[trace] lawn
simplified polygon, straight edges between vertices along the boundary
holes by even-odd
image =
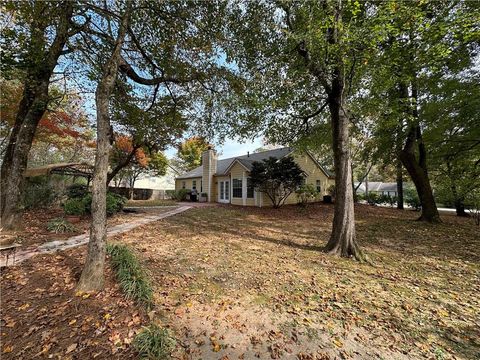
[[[377,358],[449,358],[472,359],[480,355],[480,297],[480,241],[477,228],[472,220],[445,216],[441,225],[431,225],[413,221],[419,213],[357,205],[357,232],[359,242],[374,264],[360,264],[351,260],[332,257],[319,252],[329,237],[333,207],[319,204],[304,209],[294,206],[277,210],[271,209],[224,207],[193,209],[181,215],[148,225],[136,232],[117,237],[115,241],[126,242],[137,250],[154,280],[158,312],[164,323],[172,327],[180,341],[179,353],[186,352],[192,358],[281,358],[291,356],[303,359],[346,357]]]
[[[154,287],[156,308],[148,314],[132,303],[124,300],[108,268],[107,291],[86,298],[75,293],[74,285],[79,275],[85,248],[68,250],[55,255],[38,256],[2,273],[2,348],[5,358],[29,358],[37,354],[78,358],[129,358],[134,356],[129,345],[135,333],[152,318],[173,330],[178,340],[174,359],[244,359],[261,358],[324,359],[347,358],[378,359],[475,359],[480,354],[480,297],[480,242],[478,230],[471,219],[444,216],[441,225],[431,225],[413,221],[419,213],[359,205],[356,209],[357,238],[374,265],[329,256],[319,251],[328,239],[334,206],[318,204],[304,209],[292,205],[278,210],[227,206],[197,208],[114,237],[111,241],[130,244],[151,276]]]

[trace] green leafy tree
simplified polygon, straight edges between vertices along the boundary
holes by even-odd
[[[68,47],[70,40],[76,36],[86,21],[85,15],[75,1],[33,1],[25,2],[7,1],[2,4],[2,34],[1,38],[2,70],[2,75],[6,77],[21,75],[23,86],[23,91],[14,122],[2,160],[0,190],[2,228],[12,228],[20,223],[20,213],[23,181],[23,174],[27,166],[29,152],[39,123],[46,111],[49,104],[52,100],[52,95],[49,90],[51,80],[60,58],[69,52]]]
[[[271,201],[274,208],[278,208],[283,205],[286,199],[297,190],[304,180],[304,173],[292,157],[286,157],[279,159],[271,157],[260,162],[253,162],[250,174],[251,184],[252,187],[266,194]]]
[[[175,159],[175,163],[180,170],[189,171],[201,165],[202,163],[202,155],[203,151],[208,150],[209,144],[204,138],[200,137],[191,137],[179,145],[177,153],[177,158]]]

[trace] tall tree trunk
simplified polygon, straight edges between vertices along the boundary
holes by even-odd
[[[397,209],[403,210],[404,208],[404,203],[403,182],[403,171],[402,164],[400,159],[397,159],[396,174],[397,194]]]
[[[49,48],[45,50],[46,43],[45,34],[46,28],[50,25],[43,22],[41,18],[32,22],[32,28],[29,53],[28,55],[31,67],[27,68],[23,94],[1,167],[0,192],[2,228],[9,229],[19,226],[21,218],[22,193],[24,180],[23,174],[27,166],[29,152],[31,148],[36,129],[47,108],[49,100],[49,82],[59,58],[68,39],[71,20],[73,13],[73,2],[67,0],[62,6],[62,15],[58,24],[55,37]],[[44,4],[40,2],[36,2],[35,9],[39,16]]]
[[[410,123],[404,147],[399,153],[399,157],[413,181],[419,197],[422,209],[422,214],[418,220],[434,223],[441,222],[434,198],[428,174],[426,161],[427,155],[425,146],[423,142],[422,132],[419,123],[419,116],[417,107],[418,101],[418,94],[416,86],[416,80],[414,79],[411,85],[412,89],[411,99],[408,94],[408,87],[404,84],[400,84],[401,97],[404,102],[405,113],[407,117],[411,117],[414,119]],[[418,160],[416,154],[416,146],[418,153]]]
[[[355,225],[354,216],[354,203],[351,170],[351,164],[349,142],[349,121],[344,111],[345,107],[343,100],[343,89],[334,86],[332,90],[332,95],[329,95],[329,108],[331,117],[335,175],[335,185],[336,195],[334,209],[334,216],[331,236],[325,248],[326,252],[344,257],[353,257],[358,260],[364,260],[363,255],[356,243]]]
[[[417,162],[414,145],[417,141],[421,141],[421,131],[419,126],[411,125],[410,129],[404,149],[400,152],[400,159],[407,170],[416,188],[422,208],[422,213],[419,220],[435,223],[440,221],[440,217],[435,202],[429,179],[425,161],[426,153],[424,146],[418,145],[419,159]]]
[[[78,284],[77,289],[81,291],[93,291],[103,289],[104,283],[104,273],[106,249],[106,206],[107,178],[110,147],[110,122],[109,113],[110,95],[114,87],[117,76],[118,66],[121,56],[121,51],[124,41],[130,13],[130,7],[131,3],[129,0],[126,5],[126,9],[120,24],[116,41],[113,51],[103,70],[103,75],[96,89],[97,135],[97,142],[94,175],[92,187],[92,207],[91,205],[92,219],[90,229],[90,238],[88,246],[88,252],[85,265]]]

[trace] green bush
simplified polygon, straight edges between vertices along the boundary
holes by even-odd
[[[83,215],[91,212],[92,193],[88,193],[81,198],[76,198],[68,199],[64,204],[64,210],[67,215]],[[118,212],[122,211],[127,201],[126,198],[118,194],[108,192],[106,196],[106,211],[108,216],[112,215]]]
[[[54,218],[47,223],[47,230],[52,232],[59,233],[75,232],[77,230],[76,227],[63,218]]]
[[[175,200],[180,201],[185,201],[188,194],[190,190],[186,189],[179,189],[179,190],[175,192],[174,197]]]
[[[121,287],[127,298],[133,299],[139,303],[149,307],[152,305],[153,299],[153,291],[150,283],[138,260],[133,253],[127,246],[116,244],[112,245],[108,244],[107,247],[107,252],[111,258],[111,263]]]
[[[170,357],[171,352],[175,349],[176,341],[168,329],[162,328],[155,324],[149,326],[144,328],[135,338],[133,344],[141,359],[159,360],[171,358]]]
[[[75,183],[67,187],[66,192],[67,198],[71,199],[76,198],[81,198],[85,197],[88,193],[88,188],[86,185],[82,184]]]
[[[175,199],[175,190],[165,190],[165,193],[169,198],[174,199]]]
[[[86,205],[85,207],[85,202],[80,198],[74,198],[66,200],[63,204],[63,208],[66,215],[70,215],[79,216],[85,215],[87,212]]]
[[[421,209],[421,205],[420,200],[416,191],[414,188],[409,188],[405,189],[404,194],[405,203],[409,206],[418,211]]]
[[[379,196],[378,194],[373,192],[369,192],[368,195],[367,200],[368,204],[373,205],[375,205],[379,203]]]
[[[26,209],[34,209],[48,207],[52,205],[55,201],[57,199],[57,195],[53,187],[46,177],[36,177],[27,180],[23,194],[23,207]]]
[[[313,201],[319,196],[319,192],[316,189],[312,184],[305,184],[300,186],[298,190],[296,191],[297,199],[299,205],[306,206],[308,202]]]

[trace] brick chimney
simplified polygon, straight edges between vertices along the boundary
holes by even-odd
[[[202,154],[202,164],[203,168],[202,181],[203,193],[208,193],[208,202],[213,202],[214,186],[215,186],[214,182],[213,177],[217,170],[217,155],[215,151],[210,144],[207,149]]]

